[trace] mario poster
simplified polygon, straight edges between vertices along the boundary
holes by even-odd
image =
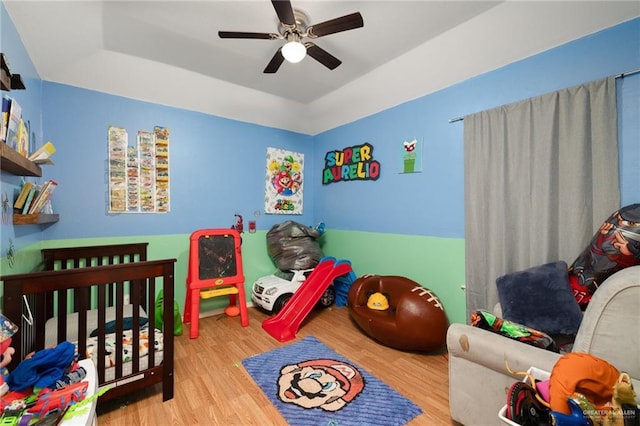
[[[267,148],[266,167],[265,198],[265,213],[270,214],[303,214],[303,194],[304,172],[304,154],[273,148]]]

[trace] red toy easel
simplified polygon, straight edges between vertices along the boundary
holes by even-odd
[[[241,324],[245,328],[249,323],[244,286],[245,279],[243,273],[241,251],[241,240],[240,235],[235,229],[204,229],[193,232],[190,237],[189,254],[189,262],[186,281],[186,294],[184,323],[190,323],[190,339],[197,338],[199,334],[199,320],[200,298],[206,299],[214,297],[229,296],[229,306],[239,305]]]

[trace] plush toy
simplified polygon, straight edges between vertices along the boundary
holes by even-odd
[[[637,424],[640,420],[640,413],[635,401],[636,396],[631,379],[628,373],[622,372],[613,389],[613,397],[611,403],[611,409],[607,414],[602,424],[606,426],[625,426],[625,424]]]
[[[551,415],[556,426],[574,426],[578,425],[593,426],[618,426],[637,425],[640,418],[640,410],[636,404],[636,394],[629,374],[624,372],[619,373],[615,367],[607,362],[592,355],[579,353],[570,353],[562,356],[552,369],[550,387],[551,395],[550,399],[552,410]]]

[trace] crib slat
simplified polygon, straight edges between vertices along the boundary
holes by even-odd
[[[106,302],[105,291],[107,291],[108,287],[107,285],[98,285],[98,310],[97,314],[98,336],[98,342],[104,342],[106,333],[105,329],[106,323]],[[105,362],[106,350],[104,344],[98,344],[97,355],[97,367],[99,379],[99,383],[105,383]]]
[[[87,338],[87,313],[89,309],[88,300],[88,293],[90,293],[90,287],[84,287],[76,290],[75,294],[79,296],[77,299],[78,303],[75,307],[78,314],[78,334],[77,338],[78,346],[78,353],[79,359],[84,359],[86,354]]]
[[[67,301],[67,289],[63,289],[57,292],[58,301],[57,306],[58,317],[57,318],[57,337],[56,344],[66,340],[67,332],[67,323],[66,316],[68,308]]]
[[[45,320],[53,315],[52,309],[53,303],[52,305],[53,294],[31,294],[30,296],[35,300],[35,304],[31,309],[34,316],[34,322],[37,324],[41,322],[44,324]],[[31,342],[30,346],[23,349],[22,355],[24,356],[37,348],[41,348],[45,346],[45,327],[36,327],[30,324],[29,329],[35,336],[35,342]],[[51,303],[46,303],[49,298]],[[5,292],[7,288],[5,284]]]
[[[155,366],[155,340],[156,342],[155,330],[160,326],[155,323],[155,293],[156,295],[155,279],[151,277],[148,281],[148,304],[149,308],[148,313],[149,322],[148,331],[148,341],[149,345],[148,352],[148,367],[151,368]],[[163,297],[167,297],[166,296],[163,292]]]
[[[131,363],[132,369],[132,373],[138,373],[140,370],[139,360],[140,355],[139,344],[136,342],[140,342],[140,294],[141,280],[133,280],[130,284],[130,295],[132,307],[132,359]]]
[[[124,313],[123,309],[124,287],[124,282],[120,281],[112,284],[116,286],[115,296],[116,316],[115,325],[116,323],[115,340],[116,345],[115,354],[115,376],[117,379],[122,377],[123,369],[123,338],[122,340],[123,332],[123,319]]]

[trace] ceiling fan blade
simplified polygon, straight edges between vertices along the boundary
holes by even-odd
[[[279,35],[271,33],[246,32],[227,31],[219,31],[218,34],[220,38],[227,39],[277,39]]]
[[[264,70],[263,73],[273,73],[277,72],[279,68],[285,59],[281,52],[281,48],[276,51],[276,52]]]
[[[338,59],[323,49],[311,42],[304,43],[307,48],[307,54],[328,68],[332,70],[338,67],[342,62]]]
[[[307,29],[308,36],[314,38],[349,30],[359,28],[364,26],[363,18],[359,12],[356,12],[351,14],[347,15],[310,26]]]
[[[281,23],[286,24],[291,26],[295,26],[296,22],[292,6],[290,0],[272,0],[272,4]]]

